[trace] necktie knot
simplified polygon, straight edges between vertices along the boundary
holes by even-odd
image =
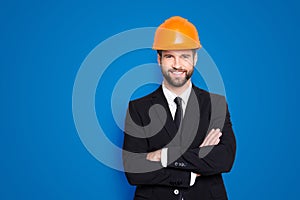
[[[176,97],[174,100],[175,104],[176,102],[177,107],[180,106],[181,108],[182,103],[182,99],[180,97]]]

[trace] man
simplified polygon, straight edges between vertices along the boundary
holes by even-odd
[[[154,37],[153,49],[157,50],[157,60],[163,74],[163,83],[156,91],[142,98],[130,102],[125,123],[125,134],[123,148],[123,159],[126,176],[130,184],[137,186],[134,199],[165,200],[228,199],[222,177],[222,172],[229,172],[234,162],[236,147],[235,139],[232,128],[228,108],[224,97],[219,95],[209,93],[197,87],[190,82],[197,60],[197,49],[201,48],[197,30],[188,20],[177,16],[168,19],[158,27]]]

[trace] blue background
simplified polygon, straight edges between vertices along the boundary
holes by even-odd
[[[110,169],[95,159],[85,148],[79,138],[73,121],[72,110],[72,90],[76,74],[81,64],[90,51],[103,40],[122,31],[138,27],[157,26],[172,15],[180,15],[192,21],[198,28],[201,42],[216,63],[224,80],[238,146],[236,160],[232,171],[224,177],[230,199],[298,199],[299,173],[300,165],[298,153],[299,141],[299,94],[299,34],[299,4],[296,0],[236,1],[177,1],[118,1],[112,1],[0,1],[0,20],[1,24],[0,41],[1,52],[0,69],[1,110],[0,171],[0,199],[105,199],[132,199],[134,188],[128,184],[123,173]],[[128,69],[138,63],[155,62],[155,52],[146,51],[123,58]],[[100,123],[111,127],[107,133],[108,137],[119,146],[122,142],[122,135],[114,126],[111,117],[99,118]],[[109,94],[111,87],[97,88],[97,93]],[[97,112],[110,112],[101,107],[98,96]],[[145,87],[140,90],[140,94],[150,91],[153,87]],[[115,65],[121,69],[125,65],[117,61]],[[107,85],[112,85],[116,79],[112,78]]]

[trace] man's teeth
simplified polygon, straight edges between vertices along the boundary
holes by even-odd
[[[182,71],[175,71],[171,73],[174,73],[172,74],[179,75],[185,73]]]

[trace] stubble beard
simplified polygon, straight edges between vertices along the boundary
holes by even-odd
[[[185,71],[184,74],[185,72],[185,77],[180,77],[172,78],[170,75],[171,72],[172,74],[172,71],[176,71],[177,70],[173,70],[163,71],[163,75],[165,79],[168,83],[170,85],[174,87],[181,87],[187,83],[187,82],[191,77],[194,71],[194,67],[191,71]]]

